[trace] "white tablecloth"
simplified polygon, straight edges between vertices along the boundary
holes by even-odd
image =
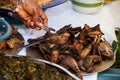
[[[115,33],[114,34],[115,27],[120,27],[119,20],[120,22],[120,16],[117,14],[120,14],[120,2],[119,0],[108,4],[106,4],[104,6],[97,14],[91,15],[79,13],[73,10],[72,7],[71,3],[72,2],[68,1],[62,4],[55,7],[50,8],[45,12],[48,18],[48,25],[51,27],[56,28],[54,29],[58,30],[62,27],[66,25],[70,24],[74,27],[80,26],[83,27],[85,23],[86,24],[90,25],[92,27],[98,24],[102,25],[101,26],[101,28],[106,35],[109,36],[108,41],[109,39],[111,43],[112,40],[116,40]],[[37,31],[29,29],[30,30],[25,30],[22,28],[17,29],[19,30],[19,31],[23,36],[25,40],[25,44],[27,44],[27,39],[31,38],[35,38],[42,35],[44,32],[45,34],[45,32],[41,30],[42,31]],[[97,80],[97,73],[93,73],[95,74],[92,74],[84,76],[84,80]],[[26,55],[26,49],[22,49],[24,50],[20,51],[19,55]],[[21,26],[23,26],[22,24]]]

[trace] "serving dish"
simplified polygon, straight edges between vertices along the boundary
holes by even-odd
[[[24,39],[22,35],[20,34],[22,33],[19,33],[18,29],[13,26],[15,25],[10,25],[11,29],[12,29],[11,32],[10,36],[9,36],[5,39],[1,41],[0,42],[0,54],[18,54],[19,51],[22,51],[18,49],[17,48],[24,45]]]
[[[71,0],[73,9],[78,12],[80,13],[93,14],[97,13],[101,10],[102,6],[103,8],[104,0],[91,0],[93,1],[86,0],[82,1],[84,0]]]
[[[105,31],[103,31],[104,33],[103,39],[104,37],[111,45],[111,47],[114,43],[114,46],[112,47],[114,51],[114,58],[110,60],[109,59],[107,60],[103,60],[102,63],[98,64],[95,65],[93,70],[91,71],[93,72],[82,72],[83,75],[87,75],[95,73],[98,73],[103,71],[109,68],[114,64],[116,57],[117,44],[116,43]],[[34,58],[43,59],[43,55],[39,54],[41,53],[39,49],[35,46],[33,47],[28,47],[27,50],[27,55],[33,57]],[[69,31],[69,30],[68,29],[68,31]],[[48,49],[48,51],[49,51],[49,50]],[[74,52],[74,54],[75,54],[75,53]]]
[[[21,50],[17,48],[23,46],[25,44],[23,43],[21,44],[15,44],[15,47],[11,49],[12,48],[0,49],[0,53],[9,54],[18,54]],[[19,33],[18,33],[14,36],[17,36],[15,37],[24,42],[24,40],[23,36]]]
[[[44,11],[48,9],[49,8],[54,7],[61,4],[66,2],[67,1],[69,0],[54,0],[49,4],[42,7],[42,8]]]
[[[0,18],[0,41],[5,39],[9,37],[11,33],[12,30],[11,27],[8,22],[5,21],[4,18]]]
[[[117,46],[116,42],[113,41],[112,46],[114,43],[114,49],[115,47],[114,53],[115,55],[113,59],[111,60],[103,61],[102,63],[95,66],[94,65],[94,70],[90,73],[82,72],[83,75],[89,75],[90,74],[102,72],[110,68],[114,63],[116,59],[116,56]],[[39,50],[34,48],[28,47],[27,50],[27,55],[33,58],[43,59],[42,55],[40,54]]]
[[[15,17],[18,16],[18,15],[11,10],[6,8],[0,8],[0,16],[5,18],[6,21],[11,24],[13,23],[14,24],[23,24],[23,22],[18,18]],[[63,3],[69,0],[53,0],[51,3],[46,5],[41,8],[45,11],[49,8],[54,7]],[[9,14],[14,14],[12,16]]]
[[[4,80],[10,79],[13,78],[11,79],[16,79],[17,76],[17,79],[22,78],[24,80],[27,78],[28,79],[35,80],[33,79],[40,80],[38,79],[44,80],[42,79],[49,80],[57,80],[55,79],[64,80],[71,80],[75,79],[76,80],[80,80],[80,79],[70,72],[61,66],[57,65],[58,64],[52,63],[50,62],[42,59],[32,58],[28,56],[14,55],[9,54],[5,55],[0,55],[0,63],[2,63],[5,65],[1,65],[0,72],[1,70],[1,74],[0,76],[2,80],[4,78]],[[7,77],[4,77],[5,75]],[[12,74],[9,74],[10,73]]]

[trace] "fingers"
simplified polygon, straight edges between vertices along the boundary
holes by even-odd
[[[40,30],[42,25],[43,26],[45,26],[41,23],[40,22],[36,22],[35,30],[36,28],[36,30]]]
[[[33,21],[29,20],[25,21],[24,20],[24,24],[26,28],[30,28],[34,29],[35,28],[34,23]]]
[[[41,26],[47,26],[48,20],[45,14],[42,10],[43,9],[38,8],[40,9],[37,8],[36,12],[35,10],[35,14],[32,19],[34,19],[32,24],[31,25],[32,27],[34,23],[34,27],[36,30],[40,30],[41,28]],[[38,12],[39,10],[39,14]]]
[[[36,22],[29,20],[25,22],[24,23],[26,28],[30,28],[34,29],[39,30],[42,28],[40,27],[44,25],[43,24],[37,21]]]
[[[30,3],[28,1],[30,0],[26,1],[27,2],[21,5],[20,5],[19,9],[21,10],[18,12],[19,15],[22,19],[25,25],[25,27],[34,29],[35,27],[36,30],[40,30],[41,28],[41,26],[47,26],[48,20],[45,14],[42,9],[38,7],[35,3],[31,3],[31,5],[27,4]]]
[[[34,16],[33,14],[31,19],[33,20],[29,23],[31,27],[31,28],[35,28],[36,30],[40,30],[41,28],[40,27],[44,25],[42,23],[43,19],[42,22],[40,16],[39,18],[39,13],[38,12],[40,8],[36,8],[32,9],[34,10]]]
[[[41,19],[44,26],[47,26],[48,24],[48,19],[46,15],[45,14],[41,8],[39,11],[39,16]]]

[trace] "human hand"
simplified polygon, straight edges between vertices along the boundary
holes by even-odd
[[[41,29],[41,26],[47,26],[48,20],[45,14],[41,8],[37,5],[37,3],[32,0],[25,0],[24,3],[19,4],[18,7],[18,14],[22,19],[25,25],[25,27],[30,28],[36,29],[39,30]]]

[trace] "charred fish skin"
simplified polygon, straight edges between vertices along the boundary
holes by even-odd
[[[100,28],[100,26],[99,24],[93,27],[91,27],[88,25],[86,23],[82,29],[79,25],[79,27],[74,28],[70,25],[67,25],[62,28],[56,32],[57,34],[58,35],[46,33],[44,37],[43,35],[42,38],[50,38],[50,40],[49,40],[44,43],[39,44],[39,49],[41,53],[44,57],[46,59],[57,64],[61,65],[65,67],[74,73],[82,79],[81,74],[83,72],[90,73],[94,70],[94,66],[98,64],[101,64],[103,60],[103,57],[105,57],[105,59],[109,60],[113,59],[114,56],[113,51],[111,46],[107,44],[108,42],[102,39],[104,38],[102,37],[104,34]],[[104,50],[103,48],[104,46]]]
[[[78,65],[80,69],[84,71],[89,73],[93,71],[94,69],[94,67],[95,63],[99,63],[99,65],[102,61],[101,57],[97,55],[90,55],[88,56],[83,59],[79,61],[78,60]]]
[[[105,40],[101,42],[99,47],[101,55],[102,55],[108,58],[109,59],[113,59],[114,57],[114,53],[112,48],[110,44]]]
[[[62,65],[69,68],[73,70],[80,79],[83,80],[82,74],[80,70],[76,61],[74,61],[76,60],[69,56],[64,56],[61,61],[60,65]]]

